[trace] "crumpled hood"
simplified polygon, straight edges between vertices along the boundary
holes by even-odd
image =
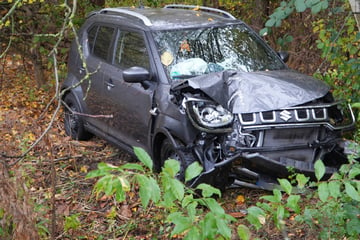
[[[245,113],[267,111],[299,105],[324,96],[329,90],[329,86],[321,81],[306,75],[290,70],[282,70],[278,71],[248,72],[226,71],[204,75],[186,80],[173,86],[173,89],[181,89],[189,86],[195,89],[200,89],[215,101],[235,113]]]

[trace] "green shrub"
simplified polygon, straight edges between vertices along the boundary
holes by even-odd
[[[116,201],[121,202],[126,199],[126,194],[135,189],[135,185],[139,187],[139,196],[143,207],[146,211],[151,202],[153,206],[164,209],[166,217],[165,221],[171,226],[173,226],[171,236],[179,235],[186,239],[231,239],[231,229],[228,225],[236,219],[226,214],[224,210],[212,196],[221,196],[221,192],[217,189],[207,184],[200,184],[195,189],[191,189],[177,179],[176,176],[180,169],[180,165],[178,161],[172,160],[167,160],[164,165],[161,173],[157,176],[152,173],[153,166],[152,161],[146,152],[142,149],[138,148],[134,148],[136,155],[146,168],[139,164],[128,163],[118,167],[104,163],[100,163],[97,170],[89,172],[87,176],[89,178],[100,177],[94,187],[94,191],[97,197],[103,194],[110,196],[115,196]],[[185,175],[185,182],[189,181],[200,174],[202,170],[201,166],[196,162],[187,168]]]
[[[257,229],[262,228],[265,222],[272,221],[279,230],[286,233],[286,221],[290,221],[290,216],[296,216],[295,221],[308,226],[310,230],[310,236],[318,236],[319,239],[358,239],[360,232],[360,218],[359,220],[360,210],[358,207],[360,200],[360,182],[358,178],[360,174],[360,163],[354,160],[359,156],[360,146],[354,146],[357,155],[351,156],[348,164],[342,165],[338,173],[333,174],[331,178],[327,180],[321,180],[325,172],[325,166],[320,160],[315,163],[315,170],[316,182],[309,182],[307,178],[301,174],[296,174],[297,188],[293,187],[289,181],[285,179],[279,179],[282,192],[278,189],[274,189],[272,195],[260,197],[263,201],[248,209],[248,213],[247,220]],[[306,206],[300,206],[300,198]],[[305,185],[307,185],[308,189],[304,189]]]

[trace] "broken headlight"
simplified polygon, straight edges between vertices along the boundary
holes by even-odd
[[[233,120],[233,114],[224,108],[220,105],[213,102],[209,100],[203,99],[197,99],[187,99],[185,103],[187,113],[194,125],[202,130],[207,129],[212,129],[223,128],[231,124]]]

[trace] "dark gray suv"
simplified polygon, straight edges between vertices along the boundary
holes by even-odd
[[[183,179],[184,169],[195,160],[203,166],[203,172],[193,183],[206,182],[221,188],[231,184],[270,189],[274,178],[288,176],[289,168],[313,177],[315,160],[323,159],[328,175],[334,172],[343,163],[347,161],[341,136],[343,132],[354,128],[354,116],[350,107],[334,100],[328,86],[318,80],[291,70],[284,63],[288,54],[274,52],[259,36],[244,23],[227,12],[212,8],[181,5],[169,5],[161,9],[143,8],[107,8],[90,14],[87,18],[71,48],[68,66],[68,75],[62,86],[67,91],[63,98],[65,113],[64,123],[67,134],[77,140],[85,140],[95,134],[120,147],[131,152],[134,146],[143,147],[152,157],[158,171],[167,158],[179,159],[182,169],[178,178]]]

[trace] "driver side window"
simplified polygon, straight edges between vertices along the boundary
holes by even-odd
[[[115,64],[119,66],[124,69],[131,67],[136,66],[142,67],[149,70],[150,65],[149,62],[149,57],[144,40],[142,34],[135,32],[131,32],[121,31],[119,37],[117,41],[116,49]]]

